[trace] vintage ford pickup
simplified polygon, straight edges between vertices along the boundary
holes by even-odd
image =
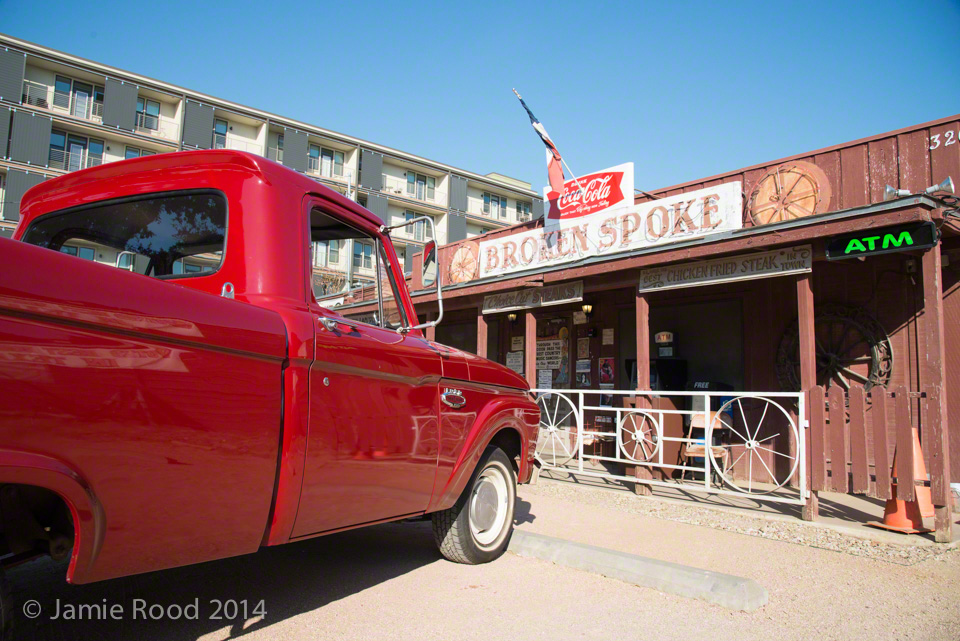
[[[254,552],[259,548],[381,522],[431,514],[436,541],[445,557],[463,563],[488,562],[503,553],[512,530],[516,485],[531,479],[539,413],[522,376],[489,361],[424,339],[386,226],[363,207],[301,174],[254,155],[220,150],[166,154],[104,165],[46,181],[25,194],[14,240],[0,239],[0,554],[5,566],[46,554],[68,562],[67,581],[83,583]],[[379,313],[359,321],[336,313],[314,289],[314,269],[348,238],[368,249]]]

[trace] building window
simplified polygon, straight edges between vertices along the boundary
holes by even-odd
[[[415,240],[422,242],[426,239],[430,239],[430,233],[426,221],[421,221],[409,227],[405,228],[407,234]],[[411,211],[404,211],[404,220],[407,222],[424,215],[420,213]]]
[[[138,128],[146,129],[155,131],[159,129],[160,106],[159,102],[138,97],[137,102],[136,124]]]
[[[71,79],[58,75],[55,79],[54,106],[61,109],[70,110],[71,98],[70,100],[72,83]]]
[[[228,129],[228,125],[227,121],[220,119],[215,119],[214,123],[213,146],[214,149],[226,149],[226,137]]]
[[[100,165],[103,161],[104,141],[96,139],[91,139],[73,134],[68,134],[59,130],[52,130],[51,135],[48,162],[50,167],[68,171],[74,171],[88,167]]]
[[[427,176],[413,172],[406,172],[407,181],[406,194],[420,200],[435,200],[435,177]]]
[[[276,152],[274,160],[277,162],[281,163],[283,162],[283,158],[284,138],[283,134],[278,134],[277,139],[277,143]]]
[[[335,265],[340,263],[340,252],[341,240],[331,239],[328,243],[328,263]]]
[[[125,159],[130,159],[134,158],[151,156],[156,154],[156,152],[148,150],[136,148],[130,146],[126,146],[125,151]]]
[[[529,203],[517,201],[516,204],[516,214],[517,220],[521,222],[530,220],[531,216],[531,204]]]
[[[95,256],[94,249],[87,247],[81,247],[69,245],[63,245],[60,250],[63,253],[89,260],[94,260]]]
[[[354,242],[353,259],[353,264],[354,268],[372,269],[373,245],[356,241]]]
[[[497,218],[507,218],[507,197],[484,192],[483,197],[483,213]]]

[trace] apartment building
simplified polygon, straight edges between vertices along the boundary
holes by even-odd
[[[94,62],[5,35],[0,35],[0,235],[10,236],[19,218],[19,203],[26,190],[45,179],[87,167],[146,155],[196,149],[237,149],[261,155],[307,175],[357,201],[390,225],[424,215],[433,219],[439,244],[450,243],[543,216],[542,200],[528,183],[495,173],[481,175],[381,145]],[[315,288],[328,294],[371,281],[376,264],[371,247],[349,242],[314,247]],[[394,234],[400,261],[409,269],[411,256],[432,238],[429,226],[420,224]],[[99,247],[78,245],[64,250],[104,263],[129,267],[130,258]],[[192,260],[181,267],[186,271],[201,271],[208,266],[201,260]]]

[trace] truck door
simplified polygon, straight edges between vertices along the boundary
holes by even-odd
[[[380,301],[377,313],[358,318],[345,318],[315,303],[311,308],[315,320],[316,358],[310,372],[310,420],[300,504],[293,536],[301,536],[424,511],[430,501],[437,467],[439,384],[442,368],[440,355],[422,338],[402,335],[395,330],[405,319],[403,309],[399,307],[391,255],[373,239],[375,275],[371,287]],[[364,269],[362,249],[359,268]]]

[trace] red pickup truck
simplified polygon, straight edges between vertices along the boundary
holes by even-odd
[[[431,514],[436,541],[445,557],[463,563],[488,562],[503,553],[512,530],[516,485],[531,479],[539,413],[523,378],[498,364],[424,339],[386,226],[366,209],[305,176],[255,155],[222,150],[168,154],[103,165],[46,181],[25,194],[14,240],[0,239],[0,555],[5,567],[45,554],[70,562],[66,580],[83,583],[254,552],[259,548],[386,521]],[[339,314],[314,289],[315,249],[350,240],[371,248],[378,313],[360,320]],[[428,272],[435,248],[425,251]]]

